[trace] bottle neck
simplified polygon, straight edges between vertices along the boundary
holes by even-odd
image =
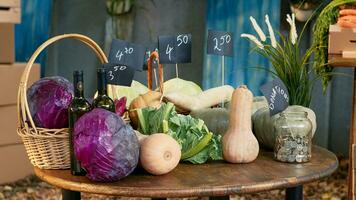
[[[97,88],[98,86],[98,94],[101,95],[107,95],[107,87],[106,72],[104,71],[98,71],[97,78],[98,84]]]
[[[83,74],[75,74],[74,77],[74,93],[75,97],[84,97],[84,89]]]

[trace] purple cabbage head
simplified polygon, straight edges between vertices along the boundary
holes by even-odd
[[[30,112],[36,126],[51,129],[68,127],[68,108],[71,102],[74,95],[73,86],[68,80],[63,77],[57,76],[51,77],[46,77],[39,80],[34,83],[30,87],[27,92],[27,96]]]
[[[74,148],[75,154],[81,165],[87,172],[87,177],[93,181],[108,182],[112,182],[117,181],[127,176],[136,168],[139,158],[139,143],[136,135],[131,126],[126,124],[120,117],[113,113],[101,108],[95,108],[90,112],[85,114],[75,123],[74,130]]]

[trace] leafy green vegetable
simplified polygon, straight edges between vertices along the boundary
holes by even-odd
[[[137,110],[139,121],[139,131],[144,134],[162,133],[166,133],[172,136],[181,146],[182,155],[181,160],[187,161],[196,164],[200,164],[205,162],[209,159],[214,160],[222,160],[221,140],[221,136],[217,136],[209,131],[203,120],[194,118],[189,115],[185,115],[177,114],[172,103],[168,103],[166,104],[162,104],[160,108],[156,109],[152,108],[145,108]]]
[[[174,104],[170,103],[166,104],[164,104],[158,109],[148,107],[148,108],[141,109],[137,109],[137,112],[139,120],[139,129],[138,129],[142,134],[163,133],[164,133],[163,128],[163,120],[167,121],[173,113],[174,109]]]
[[[169,120],[169,131],[168,133],[182,145],[182,155],[181,159],[183,160],[191,157],[203,150],[209,143],[211,141],[213,133],[209,132],[209,131],[204,123],[201,119],[196,119],[190,116],[191,115],[186,116],[184,115],[178,114],[174,116]]]
[[[207,146],[201,151],[197,154],[185,160],[194,164],[200,164],[206,162],[209,158],[212,160],[222,160],[222,155],[221,138],[223,136],[219,135],[215,135],[215,133],[208,146]]]

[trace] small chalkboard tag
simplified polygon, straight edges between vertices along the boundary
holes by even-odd
[[[107,79],[108,84],[118,85],[125,86],[131,86],[132,81],[135,73],[135,68],[123,65],[121,65],[110,63],[106,63],[108,64],[104,64],[104,68],[106,69]]]
[[[146,49],[141,45],[136,44],[125,41],[118,39],[113,39],[110,50],[109,57],[109,63],[113,63],[118,65],[122,65],[129,66],[136,69],[137,70],[142,71],[143,69],[143,63]]]
[[[233,56],[233,37],[232,32],[226,32],[220,31],[208,30],[207,47],[207,53],[209,54],[213,54],[225,56]]]
[[[176,52],[175,50],[176,56],[175,55],[176,61],[176,63],[190,63],[191,61],[191,51],[192,45],[191,38],[192,38],[191,34],[181,34],[176,36],[176,41],[175,47],[176,45]]]
[[[289,103],[289,94],[287,89],[283,82],[278,78],[272,81],[267,83],[260,88],[261,91],[266,98],[268,102],[268,106],[270,111],[270,116],[274,115],[283,111],[288,107]]]
[[[159,36],[158,39],[158,43],[159,55],[160,63],[165,64],[175,64],[176,62],[176,58],[175,37],[173,36]]]
[[[149,45],[151,46],[147,48],[146,49],[144,57],[143,70],[147,70],[148,68],[147,63],[150,56],[152,52],[157,51],[158,51],[158,49],[157,44],[151,44],[153,45]],[[158,67],[158,64],[156,60],[154,60],[153,63],[153,67],[156,68]]]
[[[191,62],[191,49],[192,47],[191,42],[191,38],[192,38],[191,34],[178,34],[180,35],[168,36],[159,36],[158,39],[158,43],[160,59],[160,63],[165,64],[170,64],[187,63]]]

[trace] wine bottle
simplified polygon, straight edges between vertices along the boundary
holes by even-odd
[[[74,175],[79,176],[83,176],[86,174],[85,170],[81,167],[80,163],[77,159],[74,152],[74,136],[73,132],[75,123],[82,115],[91,110],[91,106],[89,102],[84,98],[83,75],[83,71],[74,71],[73,75],[74,89],[74,97],[69,107],[69,119],[70,141],[70,153],[71,169],[71,173]]]
[[[115,105],[113,101],[107,94],[107,85],[106,72],[104,68],[98,68],[97,73],[97,81],[98,93],[97,97],[93,100],[93,106],[96,108],[102,108],[112,112],[115,112]]]

